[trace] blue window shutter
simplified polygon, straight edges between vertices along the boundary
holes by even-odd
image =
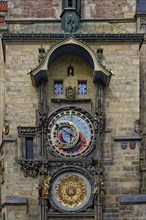
[[[34,154],[33,149],[34,151],[33,146],[33,137],[26,137],[26,159],[34,159]]]

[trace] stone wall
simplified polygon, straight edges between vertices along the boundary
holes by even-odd
[[[83,17],[86,18],[102,18],[106,19],[115,18],[133,18],[135,14],[136,2],[135,0],[109,0],[111,1],[105,0],[86,0],[88,1],[83,1]]]
[[[104,216],[104,220],[145,220],[146,212],[146,205],[144,204],[139,204],[141,205],[135,204],[133,205],[129,204],[125,204],[127,205],[120,206],[120,211],[121,215],[120,215],[117,213],[105,213]]]
[[[122,150],[120,144],[112,144],[112,136],[117,135],[132,135],[134,122],[139,116],[139,56],[137,44],[115,43],[99,43],[103,50],[104,58],[103,63],[112,69],[114,73],[109,86],[105,90],[105,105],[107,120],[106,128],[112,132],[105,135],[105,143],[104,148],[106,156],[105,165],[106,195],[105,216],[115,211],[120,217],[119,200],[119,195],[123,194],[138,193],[139,189],[139,145],[137,144],[136,149],[132,150],[129,148]],[[38,91],[32,84],[30,77],[27,73],[31,67],[35,67],[38,63],[38,47],[41,46],[37,43],[21,42],[17,43],[15,42],[6,44],[6,69],[5,73],[6,79],[6,104],[5,117],[10,125],[10,130],[9,137],[17,137],[17,126],[34,126],[36,118],[36,110],[38,107]],[[2,202],[5,201],[6,196],[28,197],[29,209],[25,215],[25,206],[18,212],[17,206],[7,206],[8,220],[10,215],[12,219],[20,219],[20,215],[23,220],[28,219],[31,215],[31,219],[36,219],[36,216],[39,211],[38,206],[37,192],[36,188],[38,183],[38,179],[25,178],[20,170],[20,168],[16,161],[17,157],[17,150],[20,147],[17,142],[4,144],[4,153],[5,171],[4,182],[2,186]],[[47,101],[50,97],[54,97],[53,80],[62,78],[66,80],[66,72],[68,64],[75,66],[75,76],[73,80],[73,86],[77,84],[77,79],[84,79],[88,80],[88,93],[87,98],[91,98],[93,103],[91,110],[94,114],[95,104],[96,86],[93,88],[92,77],[92,71],[87,62],[78,57],[67,57],[56,60],[50,68],[49,73],[50,81],[46,88],[48,88],[48,96]],[[96,53],[98,46],[99,45],[95,42],[89,44]],[[45,47],[47,50],[50,46],[50,42],[46,42]],[[67,86],[69,81],[65,81]]]
[[[22,126],[30,126],[35,124],[35,110],[37,107],[38,102],[37,97],[37,90],[32,85],[31,79],[29,74],[26,73],[28,73],[30,68],[36,66],[37,64],[38,56],[37,58],[38,52],[38,47],[40,47],[40,45],[30,45],[28,44],[27,46],[22,43],[22,45],[13,43],[15,44],[12,45],[10,44],[6,46],[6,65],[5,63],[6,69],[5,75],[6,79],[6,100],[5,115],[6,119],[10,124],[10,134],[8,135],[15,136],[17,133],[17,126],[21,125]]]
[[[146,147],[145,149],[146,143],[146,113],[145,115],[146,109],[145,111],[146,107],[146,88],[146,40],[145,40],[141,50],[140,57],[140,68],[141,90],[140,89],[141,95],[141,103],[140,108],[141,112],[140,117],[140,125],[141,133],[143,137],[142,148],[141,156],[143,159],[142,161],[141,159],[141,163],[142,179],[142,185],[141,190],[142,192],[146,192]]]
[[[144,138],[144,142],[146,142],[146,124],[145,109],[146,105],[145,98],[146,94],[145,90],[146,86],[146,41],[145,41],[141,49],[140,54],[140,79],[141,91],[140,89],[141,97],[141,118],[140,122],[141,126],[141,130]]]
[[[37,189],[38,183],[39,180],[37,178],[33,179],[29,177],[25,178],[23,174],[16,160],[17,160],[17,147],[21,146],[17,146],[16,142],[8,142],[4,144],[3,152],[5,153],[3,154],[4,160],[4,174],[3,181],[1,187],[1,203],[5,205],[6,197],[9,197],[14,198],[12,197],[21,198],[28,198],[28,204],[20,205],[16,204],[12,204],[6,205],[6,208],[2,210],[2,216],[4,212],[6,215],[6,219],[8,220],[13,219],[22,219],[24,220],[29,219],[29,215],[39,215],[40,211],[38,207],[38,193]]]
[[[134,131],[134,121],[139,119],[139,53],[139,49],[138,45],[134,44],[120,43],[115,44],[109,43],[111,44],[104,44],[100,45],[103,49],[103,53],[104,59],[103,61],[106,66],[112,69],[113,73],[109,86],[105,88],[105,106],[107,117],[107,128],[112,128],[112,135],[132,135]]]
[[[9,14],[8,12],[9,18],[13,17],[14,18],[59,18],[59,17],[61,13],[61,1],[59,0],[50,0],[52,1],[44,0],[40,1],[30,0],[32,1],[26,0],[27,1],[19,0],[10,0],[9,3]]]
[[[141,192],[146,192],[146,147],[145,149],[146,141],[146,109],[145,111],[146,107],[146,85],[146,15],[137,15],[137,31],[140,33],[145,33],[145,38],[142,45],[140,52],[140,104],[140,131],[143,138],[142,144],[141,157],[142,157],[141,162],[141,167],[142,181]]]
[[[2,133],[4,122],[4,107],[5,107],[4,105],[5,101],[4,103],[5,97],[4,99],[5,91],[5,85],[4,70],[4,61],[3,52],[1,38],[0,39],[0,145],[2,141]]]
[[[124,220],[145,220],[146,212],[146,205],[144,204],[135,204],[133,205],[127,204],[125,205],[124,205],[120,207],[121,213],[121,218],[119,219]]]
[[[85,0],[87,1],[82,1],[82,18],[103,18],[107,19],[116,18],[134,18],[136,5],[136,1],[134,0],[110,0],[112,1],[104,0]],[[50,1],[46,0],[42,0],[41,2],[33,0],[29,1],[17,0],[9,0],[9,18],[13,17],[14,18],[60,18],[60,17],[62,10],[62,5],[61,0],[52,0]]]
[[[137,143],[135,149],[130,149],[129,144],[128,142],[126,150],[121,148],[121,143],[119,142],[113,142],[112,149],[112,156],[111,160],[105,160],[105,180],[106,184],[105,185],[106,189],[105,204],[105,220],[110,216],[112,217],[110,219],[114,220],[123,219],[123,212],[125,212],[121,209],[125,207],[127,208],[127,204],[125,205],[120,206],[120,196],[123,195],[128,195],[132,194],[134,195],[139,193],[139,174],[140,166],[139,157],[140,147],[140,143]],[[131,211],[130,215],[134,217]],[[138,212],[137,214],[136,218],[136,220],[138,216]],[[115,218],[113,214],[113,212],[115,214]]]

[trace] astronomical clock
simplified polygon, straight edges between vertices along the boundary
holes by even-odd
[[[109,84],[111,73],[101,65],[93,51],[84,43],[70,36],[66,35],[67,39],[57,42],[46,53],[44,47],[39,48],[39,54],[38,58],[39,64],[36,68],[30,70],[30,74],[33,85],[37,88],[38,94],[38,109],[36,109],[36,126],[32,127],[18,127],[18,134],[21,141],[22,159],[18,161],[21,167],[26,176],[39,177],[40,181],[37,186],[41,210],[41,219],[46,220],[51,218],[58,219],[70,218],[75,219],[89,219],[102,220],[104,191],[103,176],[103,148],[102,143],[105,121],[103,94],[104,86]],[[74,33],[78,25],[80,18],[79,14],[80,12],[81,1],[63,1],[63,11],[61,17],[62,27],[64,31]],[[27,144],[23,150],[24,143]]]
[[[43,66],[40,65],[37,70],[34,70],[31,74],[31,78],[34,85],[38,87],[38,108],[36,112],[36,126],[32,127],[18,127],[18,133],[22,141],[22,147],[25,142],[27,147],[22,152],[22,156],[25,156],[24,160],[20,160],[19,163],[26,176],[39,177],[40,181],[37,186],[41,210],[41,219],[46,220],[49,218],[62,219],[70,217],[80,219],[82,218],[100,220],[103,212],[103,201],[105,188],[103,182],[103,164],[102,143],[105,121],[105,117],[103,105],[103,93],[104,85],[108,83],[109,79],[107,71],[103,72],[98,63],[94,63],[96,58],[90,49],[84,44],[72,38],[57,44],[57,50],[56,45],[45,55],[44,59],[48,59],[47,69],[49,69],[49,73],[43,69],[39,69],[45,67],[45,60]],[[71,47],[76,55],[71,56],[70,52]],[[64,57],[60,50],[64,46]],[[40,47],[40,51],[44,54],[44,49]],[[94,67],[98,68],[93,71]],[[82,67],[84,71],[82,74]]]
[[[90,113],[81,108],[73,106],[67,106],[56,110],[50,115],[48,120],[47,141],[47,146],[48,158],[52,161],[50,164],[51,181],[49,189],[49,195],[51,210],[57,209],[62,215],[73,214],[78,213],[79,216],[85,210],[93,206],[93,195],[94,179],[93,181],[94,172],[93,170],[89,172],[88,168],[92,166],[92,160],[90,155],[94,156],[93,155],[95,148],[95,137],[94,118],[90,114]]]
[[[94,131],[93,120],[91,120],[91,118],[90,114],[82,109],[74,107],[68,107],[57,110],[51,117],[50,115],[50,117],[48,125],[48,150],[53,152],[56,156],[58,156],[66,158],[78,158],[87,155],[92,151],[94,143],[95,132]]]

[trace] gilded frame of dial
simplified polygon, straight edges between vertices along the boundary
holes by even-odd
[[[57,156],[63,157],[74,158],[81,157],[87,155],[93,150],[94,144],[95,133],[94,130],[94,120],[92,116],[86,111],[80,108],[70,106],[67,107],[59,109],[52,114],[49,118],[48,125],[48,147],[51,152]]]

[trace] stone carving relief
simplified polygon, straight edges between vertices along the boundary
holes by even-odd
[[[6,121],[5,120],[3,127],[3,135],[8,135],[9,134],[10,126],[8,122]]]
[[[76,92],[76,88],[71,86],[68,86],[66,89],[66,98],[71,99],[69,100],[73,100],[75,97]]]
[[[74,16],[70,14],[70,15],[67,16],[67,32],[70,32],[71,33],[76,31],[76,24]]]
[[[142,29],[146,29],[146,17],[141,17],[140,20],[140,28]]]

